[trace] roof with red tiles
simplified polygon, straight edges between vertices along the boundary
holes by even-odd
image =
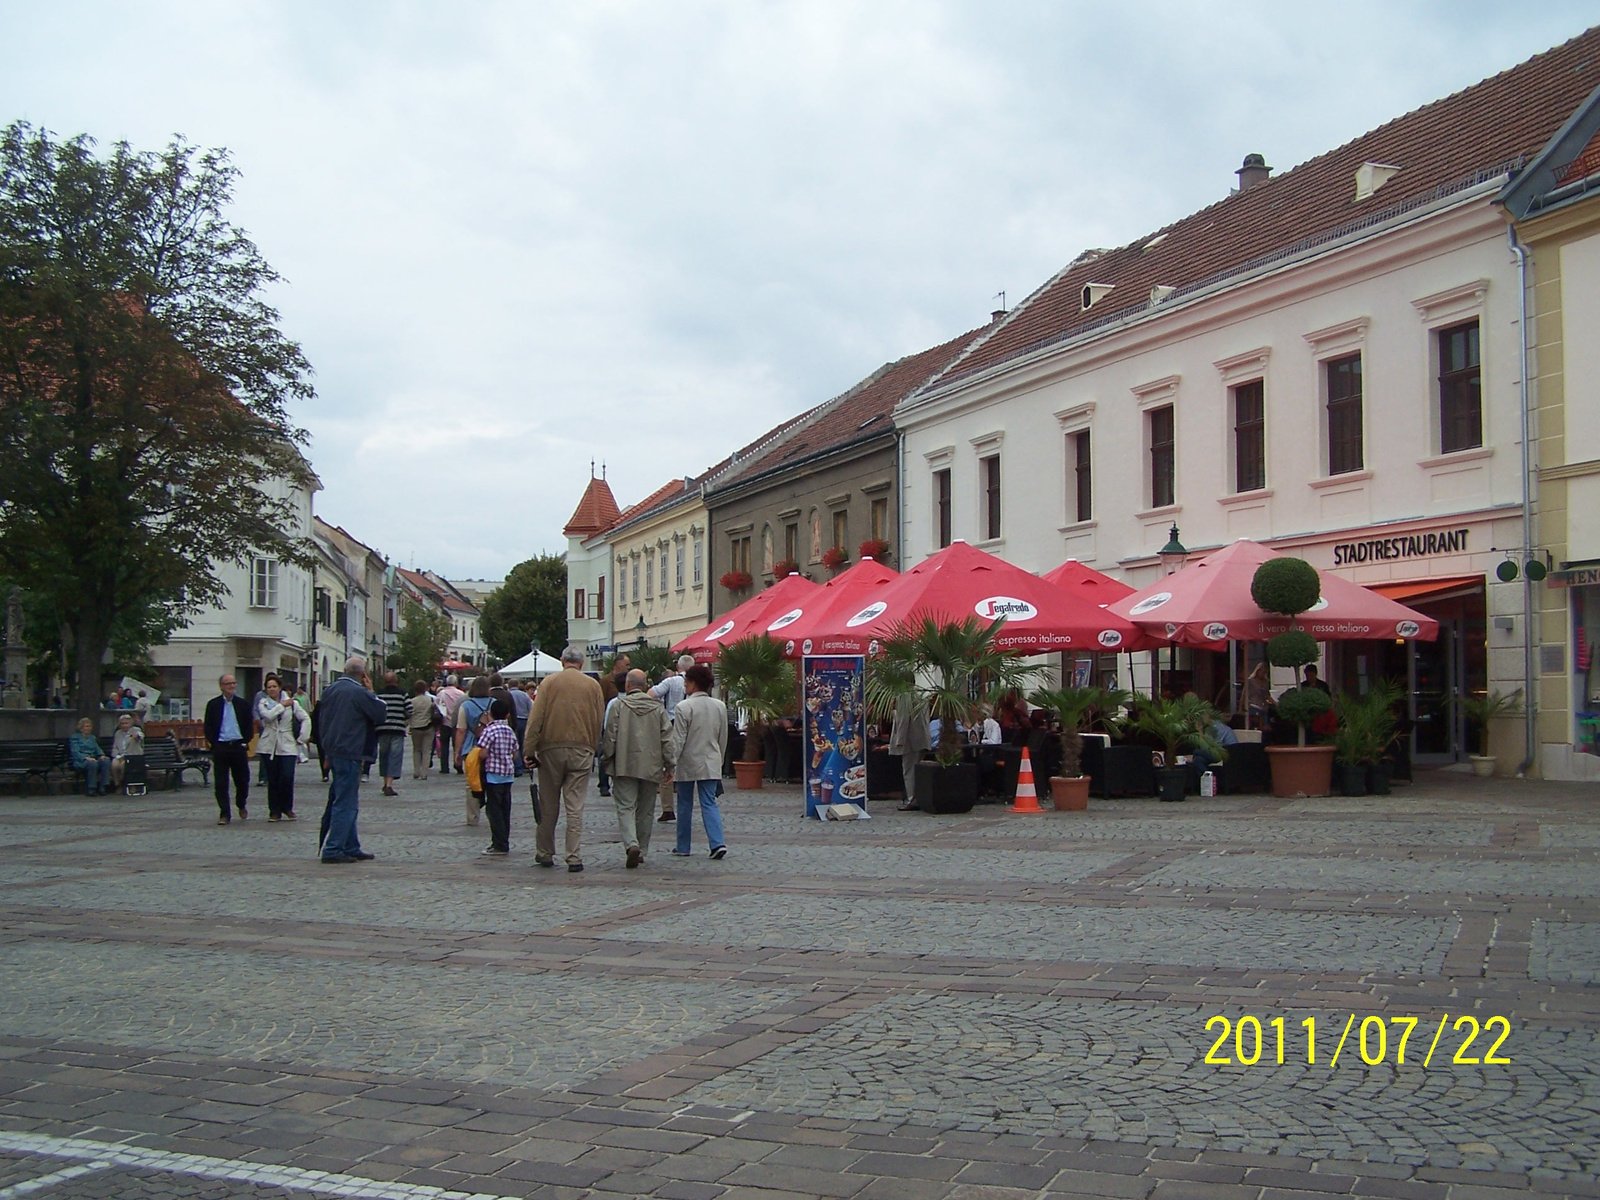
[[[896,405],[931,379],[987,330],[988,325],[962,334],[942,344],[884,365],[846,392],[812,411],[764,451],[745,457],[715,480],[714,491],[733,486],[881,435],[893,435],[891,415]]]
[[[607,481],[603,478],[591,478],[580,501],[563,530],[564,536],[578,536],[587,537],[603,531],[615,524],[621,514],[617,503]]]
[[[1600,131],[1596,131],[1579,155],[1558,175],[1557,182],[1563,184],[1584,180],[1600,172]]]
[[[1055,275],[943,373],[943,383],[1065,339],[1114,318],[1130,316],[1151,306],[1152,288],[1191,289],[1303,247],[1307,249],[1361,223],[1371,222],[1518,168],[1538,152],[1600,82],[1600,26],[1506,71],[1405,115],[1304,164],[1239,191],[1171,225],[1117,249],[1087,252]],[[1366,162],[1399,168],[1370,198],[1357,200],[1356,171]],[[1080,300],[1088,284],[1112,285],[1113,289],[1086,311]]]

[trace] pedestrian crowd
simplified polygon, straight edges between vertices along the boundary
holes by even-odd
[[[561,655],[562,671],[539,682],[511,686],[496,672],[471,678],[464,690],[457,675],[405,687],[393,672],[374,684],[364,659],[354,655],[309,711],[291,683],[269,672],[252,701],[240,696],[236,676],[224,673],[204,710],[203,731],[210,748],[219,825],[248,820],[251,748],[259,761],[256,784],[266,789],[269,821],[295,821],[295,773],[314,743],[321,777],[329,791],[317,842],[322,863],[344,864],[373,859],[358,840],[359,788],[375,767],[384,797],[398,797],[409,742],[412,780],[424,779],[434,770],[462,775],[465,823],[488,823],[487,859],[510,854],[514,790],[519,779],[526,780],[532,812],[535,866],[554,868],[558,827],[562,827],[561,857],[568,872],[583,872],[584,812],[590,777],[597,774],[600,794],[612,800],[628,869],[645,865],[655,824],[675,824],[674,856],[691,855],[694,812],[698,806],[711,859],[727,856],[719,802],[728,736],[728,708],[714,696],[712,671],[685,656],[653,683],[622,654],[603,680],[584,673],[582,652],[570,647]],[[86,719],[71,744],[74,765],[85,774],[91,795],[110,789],[139,732],[137,714],[128,714],[107,754]]]

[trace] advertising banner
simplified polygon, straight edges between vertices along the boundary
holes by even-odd
[[[864,690],[865,658],[860,656],[808,657],[802,658],[803,728],[802,752],[805,764],[806,817],[817,817],[819,806],[842,802],[866,806],[865,729]]]

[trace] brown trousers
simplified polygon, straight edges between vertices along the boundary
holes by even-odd
[[[555,747],[539,751],[539,819],[536,834],[536,857],[543,861],[553,861],[555,853],[555,830],[562,808],[566,810],[565,857],[568,865],[582,862],[580,847],[583,825],[584,804],[595,755],[593,750],[585,747]]]

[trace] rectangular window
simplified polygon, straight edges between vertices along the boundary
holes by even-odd
[[[878,498],[871,501],[869,518],[871,538],[875,540],[887,541],[889,537],[889,504],[887,498]]]
[[[681,540],[675,544],[674,553],[675,577],[675,589],[681,591],[685,586],[685,545]]]
[[[1329,475],[1360,471],[1363,467],[1362,372],[1362,355],[1357,354],[1326,362]]]
[[[750,566],[751,538],[746,536],[732,539],[731,544],[731,571],[749,574]]]
[[[987,540],[998,539],[1001,535],[1001,494],[1000,459],[997,454],[980,459],[980,474],[984,490],[983,536]]]
[[[632,602],[638,602],[640,598],[641,574],[641,563],[635,558],[632,562],[631,585],[631,598]]]
[[[655,588],[655,552],[647,552],[645,556],[645,576],[644,593],[646,597],[653,595]]]
[[[573,617],[580,620],[587,618],[588,612],[585,588],[575,588],[573,598]]]
[[[1092,486],[1091,434],[1086,430],[1073,435],[1076,522],[1085,522],[1093,519]]]
[[[1440,427],[1440,453],[1447,453],[1480,447],[1483,443],[1482,427],[1479,323],[1475,321],[1438,332]]]
[[[692,579],[693,586],[698,587],[702,586],[703,576],[703,540],[697,535],[693,543],[693,556]]]
[[[314,593],[314,616],[317,623],[325,628],[330,626],[332,622],[332,615],[331,596],[325,589],[317,588]]]
[[[346,602],[340,601],[335,604],[335,631],[341,635],[348,635],[348,606]]]
[[[596,620],[604,619],[606,612],[606,577],[602,575],[598,578],[595,596],[593,616]]]
[[[935,529],[938,548],[948,547],[952,541],[951,510],[951,472],[948,468],[934,472],[934,507]]]
[[[278,561],[266,558],[254,558],[252,562],[251,577],[251,595],[250,606],[255,608],[276,609],[278,605]]]
[[[832,547],[845,548],[848,544],[848,510],[837,510],[832,515]]]
[[[1264,382],[1259,380],[1241,385],[1233,389],[1234,415],[1235,491],[1240,493],[1265,488],[1264,397]]]
[[[784,540],[784,554],[787,561],[795,563],[799,563],[799,523],[790,523],[785,525]]]
[[[1151,494],[1151,508],[1159,508],[1175,504],[1175,432],[1174,409],[1169,405],[1151,410],[1148,416]]]
[[[668,553],[666,547],[662,546],[659,553],[659,559],[660,569],[658,579],[658,595],[665,597],[668,593]]]

